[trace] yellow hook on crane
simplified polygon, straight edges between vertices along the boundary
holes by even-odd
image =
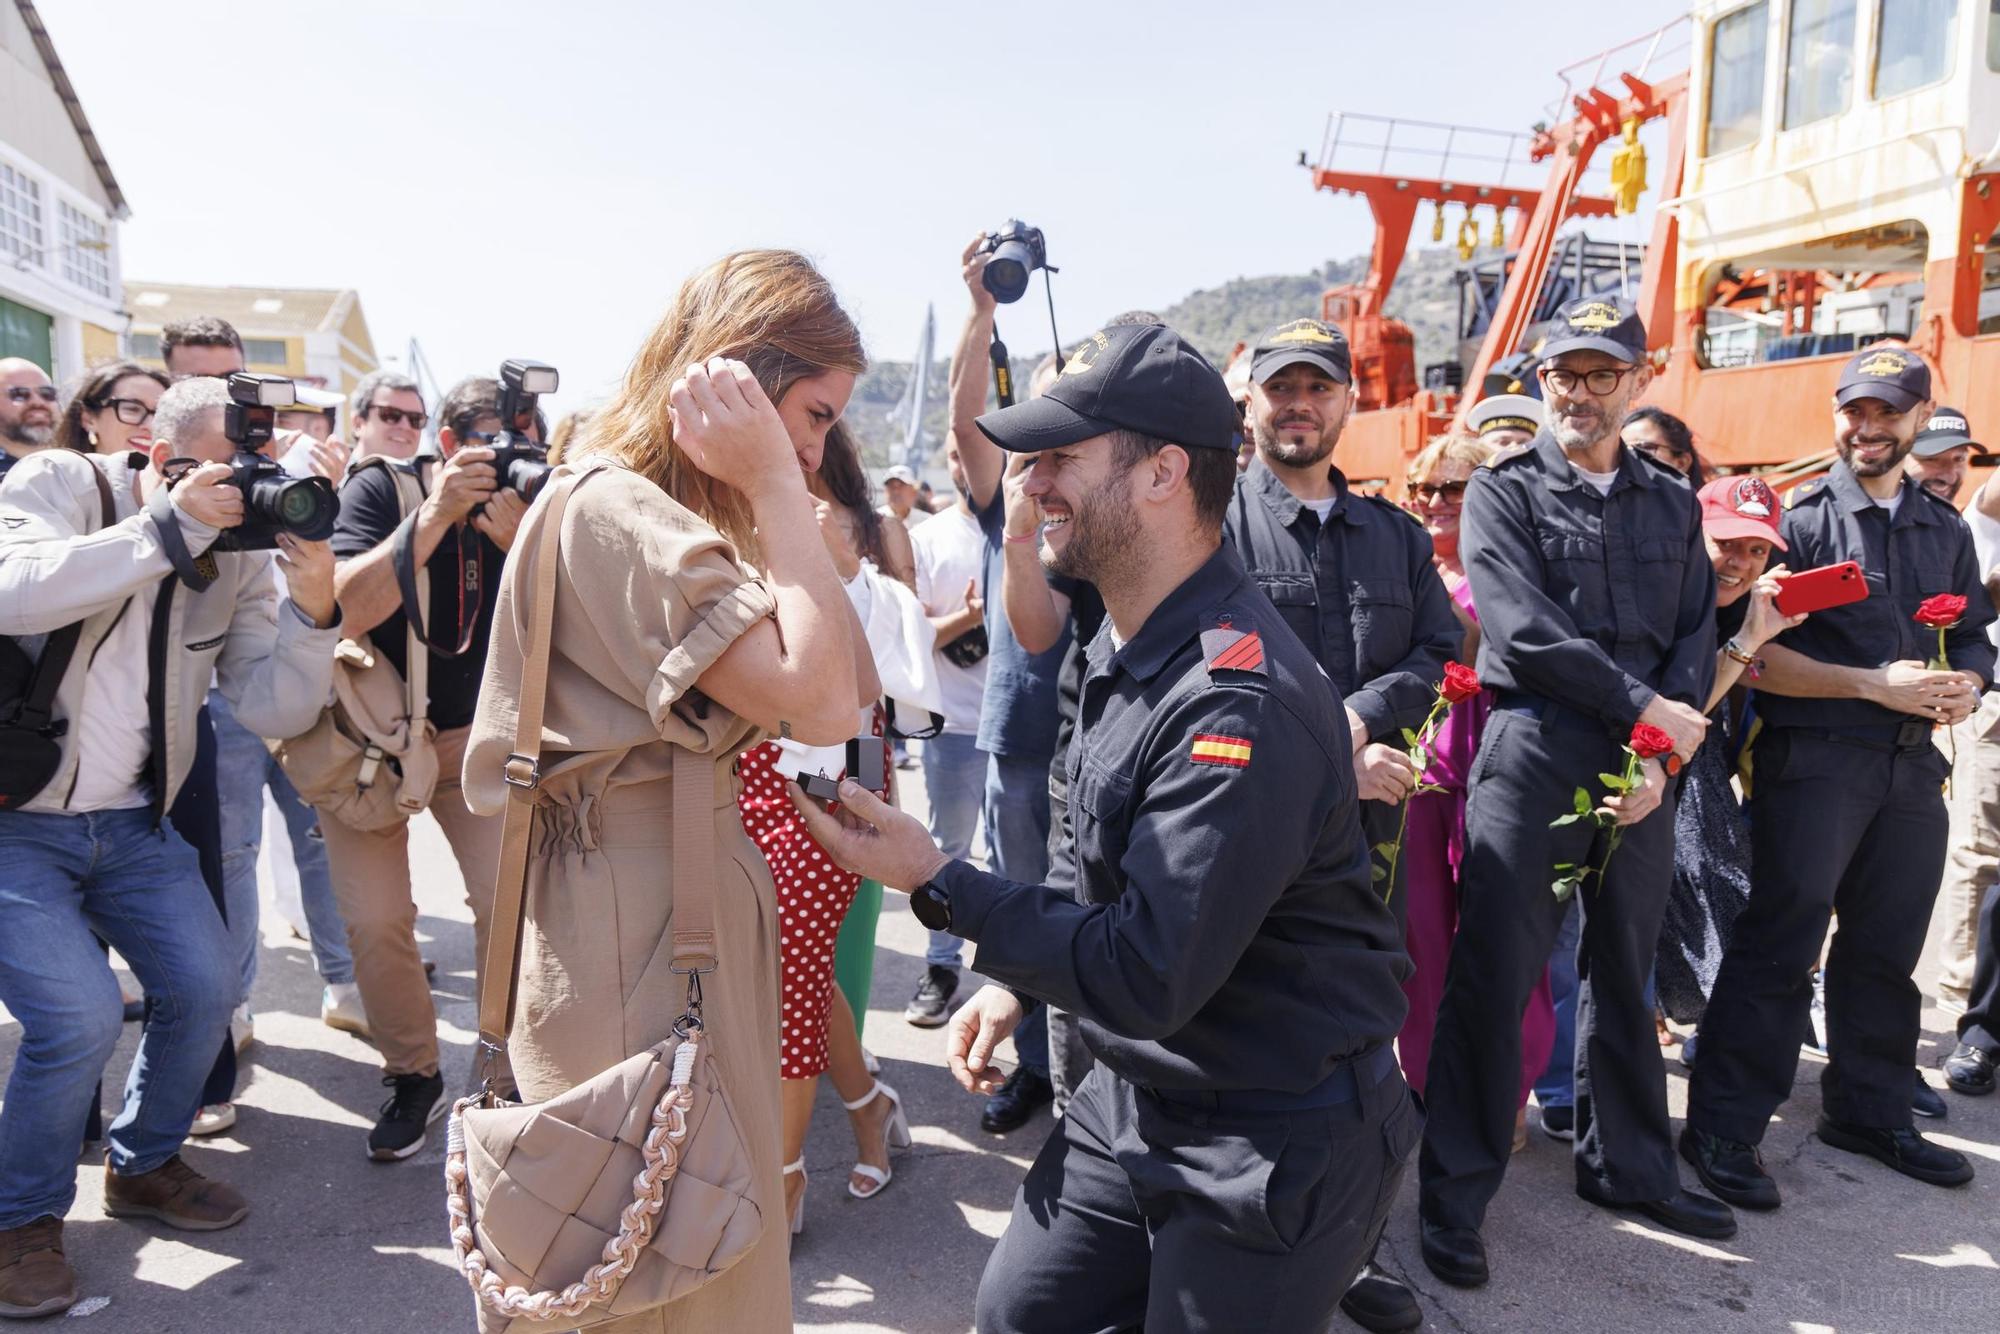
[[[1431,239],[1433,243],[1440,243],[1444,240],[1445,222],[1442,211],[1442,204],[1438,201],[1433,201],[1433,217],[1431,231]]]
[[[1468,208],[1459,228],[1457,239],[1457,252],[1461,261],[1468,261],[1473,258],[1479,243],[1479,231],[1472,210]]]
[[[1626,119],[1622,128],[1622,143],[1613,153],[1610,168],[1610,181],[1615,215],[1627,215],[1636,211],[1640,197],[1646,189],[1646,152],[1638,141],[1639,121],[1635,117]]]
[[[1497,250],[1504,250],[1507,240],[1505,224],[1505,210],[1496,206],[1490,245]]]

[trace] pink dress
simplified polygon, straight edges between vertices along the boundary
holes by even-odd
[[[1464,855],[1467,783],[1493,703],[1492,693],[1486,690],[1451,709],[1433,745],[1433,760],[1424,777],[1445,790],[1412,798],[1402,859],[1407,869],[1406,947],[1415,969],[1403,985],[1409,1008],[1398,1039],[1399,1056],[1410,1086],[1421,1094],[1425,1088],[1433,1034],[1459,918],[1460,872]],[[1547,1066],[1556,1029],[1546,971],[1523,1012],[1520,1102],[1524,1105],[1533,1085]],[[1450,591],[1453,601],[1476,621],[1468,583],[1462,581]]]

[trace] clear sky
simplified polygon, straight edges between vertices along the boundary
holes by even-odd
[[[134,211],[122,232],[127,279],[357,288],[380,352],[398,356],[413,333],[445,383],[519,355],[555,362],[565,374],[559,409],[602,396],[688,272],[727,249],[789,245],[817,258],[860,321],[874,357],[909,358],[926,302],[936,302],[945,346],[965,307],[956,256],[971,234],[1017,215],[1047,230],[1064,339],[1127,307],[1161,305],[1238,276],[1300,271],[1366,250],[1366,205],[1310,190],[1296,154],[1317,148],[1334,109],[1515,129],[1544,117],[1559,90],[1554,71],[1676,17],[1686,6],[1668,2],[1434,0],[1031,5],[529,2],[522,0],[263,0],[41,0],[39,8]],[[1002,332],[1019,352],[1048,345],[1038,283],[1029,300],[1002,312]]]

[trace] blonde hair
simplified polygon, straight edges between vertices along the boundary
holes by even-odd
[[[1448,433],[1432,439],[1409,463],[1405,476],[1407,486],[1414,487],[1422,483],[1439,464],[1455,462],[1478,468],[1499,452],[1497,447],[1474,435],[1459,433]]]
[[[683,283],[670,309],[640,347],[618,392],[578,440],[567,441],[571,458],[602,453],[640,473],[727,537],[745,559],[755,560],[757,549],[748,502],[741,494],[703,474],[674,443],[669,414],[669,388],[688,366],[718,356],[744,361],[774,405],[795,382],[833,369],[859,374],[867,367],[858,328],[839,304],[827,279],[803,256],[785,249],[740,250],[713,262]]]

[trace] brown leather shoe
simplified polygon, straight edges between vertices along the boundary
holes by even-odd
[[[74,1273],[62,1254],[62,1221],[53,1217],[43,1217],[20,1227],[0,1231],[0,1318],[22,1319],[50,1315],[70,1308],[78,1299]]]
[[[229,1185],[200,1176],[176,1154],[155,1171],[135,1176],[121,1176],[106,1166],[104,1209],[110,1217],[151,1217],[178,1229],[213,1232],[236,1225],[250,1210],[246,1197]]]

